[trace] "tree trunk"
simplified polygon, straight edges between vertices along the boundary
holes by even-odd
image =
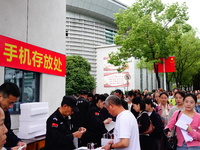
[[[154,63],[154,67],[156,75],[157,82],[158,88],[161,88],[159,75],[158,74],[158,64]]]
[[[166,86],[167,89],[165,90],[170,91],[170,81],[168,79],[168,73],[166,73],[166,82],[167,88]]]

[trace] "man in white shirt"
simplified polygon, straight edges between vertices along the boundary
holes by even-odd
[[[139,136],[138,125],[136,120],[132,113],[129,111],[124,109],[119,98],[113,94],[106,99],[105,104],[108,111],[112,116],[116,117],[116,122],[114,132],[114,141],[111,141],[106,144],[103,148],[103,149],[108,150],[112,149],[123,150],[140,150]]]

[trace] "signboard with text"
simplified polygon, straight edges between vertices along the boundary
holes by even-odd
[[[0,35],[0,66],[2,66],[19,69],[31,71],[44,73],[61,76],[65,76],[66,74],[66,55],[65,55],[58,53],[39,47],[20,41],[7,37]]]
[[[130,73],[126,72],[122,72],[122,73],[115,72],[113,73],[104,73],[104,87],[124,87],[129,86],[129,82],[127,83],[126,79],[125,81],[125,76]]]
[[[111,64],[108,63],[109,57],[103,57],[104,69],[103,67],[104,73],[104,87],[117,87],[117,88],[121,87],[125,87],[129,86],[129,81],[128,83],[125,77],[128,76],[130,77],[129,70],[128,72],[129,67],[128,63],[125,70],[126,71],[119,73],[117,70],[117,68],[120,66],[115,66]]]

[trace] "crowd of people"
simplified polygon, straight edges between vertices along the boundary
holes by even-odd
[[[85,131],[78,140],[78,147],[85,146],[92,142],[97,147],[101,147],[106,150],[115,149],[130,150],[134,149],[139,150],[170,150],[168,146],[168,138],[174,133],[176,133],[178,141],[177,150],[187,149],[191,150],[200,148],[200,123],[199,119],[200,97],[200,93],[184,92],[177,88],[176,88],[171,92],[167,92],[162,89],[155,90],[150,93],[146,88],[142,94],[139,90],[130,90],[125,94],[120,90],[118,89],[109,94],[106,93],[93,95],[89,94],[85,91],[81,91],[76,99],[79,111],[71,116],[69,120],[75,130],[81,127],[84,127]],[[192,135],[193,141],[185,141],[183,136],[180,132],[181,128],[177,126],[176,131],[174,128],[176,123],[175,119],[178,111],[181,111],[179,118],[184,114],[190,117],[194,120],[190,125],[189,123],[187,129],[188,135]],[[103,146],[101,140],[104,134],[111,135],[113,132],[114,136],[107,145]],[[105,125],[110,123],[112,121],[116,122],[114,130],[108,131],[106,130]],[[151,123],[155,127],[151,133],[146,133]],[[91,95],[89,100],[86,95]],[[53,143],[52,139],[51,143]]]
[[[154,90],[150,93],[146,88],[142,94],[139,90],[131,90],[124,94],[121,90],[117,89],[111,93],[97,94],[94,95],[84,90],[80,91],[78,96],[64,96],[59,107],[48,118],[46,124],[47,128],[46,135],[45,150],[72,150],[76,148],[74,142],[78,138],[76,147],[88,146],[88,144],[94,148],[97,147],[101,147],[106,150],[114,149],[121,150],[170,150],[168,146],[168,138],[173,135],[176,134],[178,142],[177,143],[177,150],[189,150],[200,149],[200,95],[199,91],[184,92],[177,88],[176,88],[171,92],[167,92],[162,89]],[[0,86],[0,146],[0,150],[17,150],[21,147],[24,146],[23,150],[27,149],[24,142],[15,135],[11,129],[11,124],[10,115],[8,109],[12,108],[20,95],[19,88],[13,83],[5,83]],[[112,131],[107,131],[106,127],[111,121],[115,121],[115,127]],[[105,134],[110,138],[109,143],[102,145],[101,140]],[[185,117],[190,118],[190,122],[181,119]]]

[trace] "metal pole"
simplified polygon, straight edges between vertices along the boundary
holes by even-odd
[[[127,81],[127,93],[128,91],[128,79]]]
[[[164,69],[163,67],[164,73],[164,90],[168,89],[166,87],[166,74],[165,61],[165,57],[163,60],[163,65]]]

